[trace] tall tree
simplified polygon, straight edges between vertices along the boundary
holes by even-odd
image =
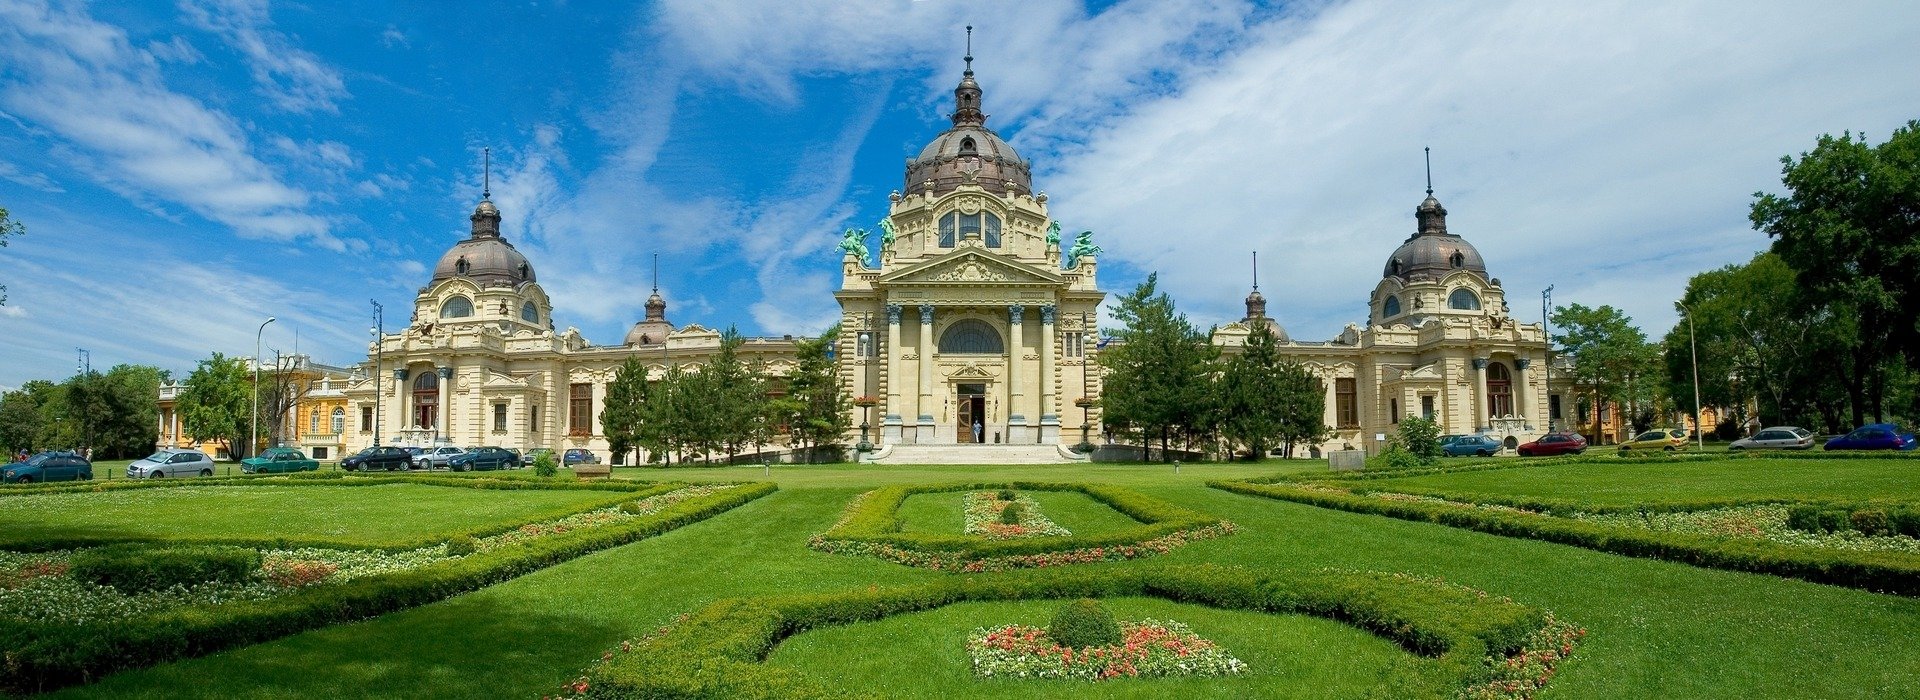
[[[1283,440],[1288,397],[1274,335],[1266,323],[1255,323],[1242,352],[1228,360],[1220,381],[1221,431],[1230,441],[1247,448],[1253,461],[1263,460],[1268,451]]]
[[[263,429],[262,436],[267,438],[270,445],[282,444],[287,438],[286,429],[296,407],[310,394],[313,383],[305,366],[306,358],[298,355],[283,355],[276,350],[272,368],[260,374],[259,399],[259,414]]]
[[[1848,319],[1852,334],[1838,339],[1840,354],[1833,372],[1847,390],[1852,424],[1863,423],[1868,415],[1884,419],[1891,366],[1903,359],[1911,369],[1920,367],[1920,321],[1913,312],[1920,296],[1920,186],[1920,122],[1910,122],[1877,147],[1849,132],[1837,137],[1822,135],[1811,152],[1782,158],[1782,182],[1789,192],[1783,195],[1756,192],[1750,215],[1756,228],[1774,237],[1773,250],[1798,273],[1803,313]]]
[[[1115,340],[1098,358],[1107,371],[1101,403],[1104,424],[1117,431],[1160,443],[1163,460],[1169,460],[1172,439],[1190,427],[1205,423],[1215,402],[1210,380],[1218,350],[1208,342],[1207,336],[1176,311],[1171,297],[1157,291],[1157,274],[1152,274],[1132,292],[1118,300],[1114,313],[1123,326],[1113,333]]]
[[[1325,386],[1321,378],[1302,363],[1286,359],[1276,368],[1278,382],[1282,419],[1278,436],[1284,447],[1284,454],[1292,456],[1295,445],[1319,443],[1333,433],[1325,420]]]
[[[816,338],[798,341],[796,368],[787,379],[788,394],[770,410],[775,413],[771,420],[788,422],[795,449],[805,449],[810,456],[821,446],[839,443],[849,428],[849,404],[830,352],[838,341],[839,327],[835,326]]]
[[[47,426],[42,414],[38,399],[33,393],[23,388],[0,394],[0,449],[10,456],[19,451],[33,451],[46,444],[41,437]]]
[[[1573,380],[1588,389],[1592,402],[1593,437],[1597,444],[1601,434],[1601,408],[1611,404],[1625,408],[1625,400],[1638,398],[1630,390],[1630,382],[1636,390],[1639,384],[1653,385],[1655,378],[1664,375],[1659,366],[1659,354],[1628,316],[1611,306],[1591,308],[1578,304],[1556,308],[1552,315],[1553,326],[1561,332],[1552,338],[1573,360]]]
[[[26,229],[24,224],[12,219],[8,210],[0,207],[0,248],[7,247],[9,243],[9,238],[25,235]],[[6,289],[5,285],[0,285],[0,304],[4,304],[6,297]]]
[[[92,446],[96,457],[109,459],[142,456],[151,452],[158,440],[158,409],[156,403],[160,384],[168,378],[168,373],[156,367],[141,365],[121,364],[112,368],[96,382],[97,401],[101,408],[101,414],[91,419],[94,438]]]
[[[765,384],[762,375],[741,356],[740,350],[745,341],[736,328],[730,327],[722,334],[720,347],[700,373],[710,392],[706,394],[711,400],[706,431],[712,444],[731,458],[739,453],[754,436],[753,424],[764,419],[767,413]]]
[[[610,451],[615,455],[623,455],[641,444],[641,433],[647,417],[649,380],[647,367],[635,356],[629,355],[619,368],[613,381],[608,384],[600,417],[602,432],[608,440]]]
[[[216,352],[200,362],[188,377],[177,401],[183,430],[194,440],[204,442],[220,441],[228,445],[229,453],[236,459],[246,456],[243,446],[249,433],[252,407],[251,380],[244,358],[230,358]]]

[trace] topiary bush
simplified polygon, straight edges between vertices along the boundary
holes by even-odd
[[[998,500],[1007,501],[1011,502],[1015,500],[1016,496],[1015,492],[1009,489],[1003,489],[998,491],[997,496]]]
[[[1090,647],[1116,645],[1123,641],[1122,633],[1117,621],[1109,610],[1096,599],[1082,598],[1062,605],[1057,611],[1047,630],[1048,637],[1062,646],[1077,649]]]
[[[136,593],[166,589],[176,585],[188,586],[211,582],[243,582],[260,570],[261,554],[252,548],[222,545],[158,547],[135,544],[120,544],[84,550],[71,557],[71,574],[78,579],[112,587],[125,593]]]
[[[1024,510],[1023,505],[1017,502],[1010,502],[1000,511],[999,523],[1010,525],[1016,525],[1020,523]]]
[[[469,555],[477,551],[477,541],[469,535],[461,534],[448,539],[444,546],[444,552],[446,556],[453,557]]]
[[[536,475],[542,477],[553,477],[557,475],[558,471],[558,465],[550,453],[541,453],[533,462],[533,470]]]

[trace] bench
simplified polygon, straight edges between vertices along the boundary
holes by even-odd
[[[610,478],[611,472],[611,467],[607,465],[595,464],[578,464],[571,468],[577,476],[583,478],[591,476],[597,476],[603,478]]]

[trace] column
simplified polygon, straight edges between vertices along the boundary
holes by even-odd
[[[1529,401],[1531,396],[1530,379],[1526,373],[1530,366],[1530,360],[1525,358],[1517,358],[1514,363],[1516,370],[1513,377],[1515,409],[1515,417],[1524,419],[1531,415],[1531,411],[1533,407]]]
[[[1008,417],[1007,442],[1013,444],[1027,443],[1030,439],[1027,430],[1027,419],[1024,413],[1026,407],[1022,377],[1025,371],[1023,334],[1024,328],[1024,306],[1016,304],[1008,307],[1009,329],[1008,399],[1007,410]]]
[[[1039,442],[1043,444],[1058,444],[1059,417],[1054,410],[1054,373],[1056,360],[1054,348],[1056,329],[1055,320],[1057,309],[1052,305],[1041,306],[1042,334],[1039,367],[1040,401],[1040,427]]]
[[[393,370],[393,381],[389,390],[391,394],[384,402],[385,412],[390,413],[383,420],[382,438],[390,443],[395,439],[403,435],[403,431],[412,427],[409,410],[404,389],[411,374],[407,368],[401,367]]]
[[[901,307],[896,304],[887,304],[885,308],[887,317],[888,333],[884,352],[887,389],[886,406],[882,426],[882,441],[886,444],[898,444],[902,438],[902,429],[900,386],[903,380],[900,345],[901,331],[900,323]]]
[[[1487,367],[1490,361],[1485,358],[1474,358],[1472,363],[1476,376],[1476,385],[1477,389],[1474,398],[1477,422],[1474,427],[1475,433],[1490,426],[1489,408],[1487,398]]]
[[[933,356],[937,347],[933,334],[933,317],[934,307],[929,304],[920,304],[919,394],[917,424],[919,433],[916,437],[915,443],[930,443],[934,441],[935,426],[933,413],[935,404],[933,397]]]
[[[447,429],[450,424],[448,413],[451,403],[450,398],[452,387],[451,379],[453,372],[452,367],[439,367],[437,371],[439,376],[438,406],[437,410],[436,423],[437,436],[439,440],[452,441]]]

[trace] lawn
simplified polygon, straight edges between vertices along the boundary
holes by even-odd
[[[1074,491],[1020,491],[1022,495],[1029,497],[1039,504],[1039,511],[1054,522],[1077,535],[1098,535],[1138,526],[1139,522],[1082,493]],[[956,535],[963,534],[964,524],[962,509],[966,491],[915,494],[906,498],[899,510],[904,532]]]
[[[1528,496],[1583,500],[1595,504],[1612,505],[1721,498],[1887,499],[1920,500],[1920,461],[1859,459],[1755,459],[1680,461],[1666,463],[1612,464],[1603,459],[1535,467],[1440,474],[1368,482],[1368,487],[1389,490],[1403,489],[1458,494],[1469,500],[1478,495]]]
[[[64,693],[73,697],[535,697],[556,692],[602,652],[718,598],[853,589],[933,580],[950,574],[807,549],[806,538],[830,527],[857,493],[880,484],[1021,479],[1115,483],[1236,522],[1237,535],[1194,543],[1145,562],[1098,566],[1215,563],[1262,569],[1358,569],[1432,575],[1546,609],[1589,629],[1589,636],[1540,697],[1920,697],[1920,648],[1909,635],[1920,623],[1920,601],[1756,574],[1702,568],[1228,493],[1205,487],[1204,481],[1321,468],[1304,462],[1260,465],[1186,465],[1177,476],[1170,466],[1077,465],[1058,467],[790,467],[771,470],[783,490],[698,524],[584,557],[439,603],[200,658],[122,674]],[[878,689],[909,694],[918,680],[944,696],[1141,695],[1351,696],[1343,689],[1370,685],[1382,655],[1405,653],[1349,627],[1321,620],[1192,609],[1169,603],[1121,601],[1123,615],[1149,609],[1192,625],[1257,666],[1244,678],[1089,686],[1063,681],[980,681],[956,670],[966,657],[954,640],[979,625],[1042,619],[1047,603],[968,604],[800,635],[774,651],[773,663],[798,666],[847,690]],[[1816,486],[1836,495],[1912,497],[1902,464],[1836,461],[1633,467],[1592,465],[1560,472],[1568,492],[1547,492],[1558,482],[1532,475],[1560,466],[1461,475],[1489,479],[1475,488],[1498,489],[1510,478],[1554,496],[1586,495],[1619,478],[1635,485],[1614,490],[1624,499],[1636,494],[1748,495]],[[621,471],[647,479],[757,479],[759,467]],[[1073,507],[1044,506],[1050,517],[1072,517]]]
[[[207,537],[317,537],[375,546],[418,540],[425,536],[448,536],[494,524],[512,522],[559,508],[584,508],[617,501],[630,494],[595,491],[547,490],[490,490],[411,484],[390,484],[367,486],[275,486],[250,484],[235,486],[189,486],[0,497],[0,542],[22,542],[50,536],[85,534],[106,537],[190,536]]]

